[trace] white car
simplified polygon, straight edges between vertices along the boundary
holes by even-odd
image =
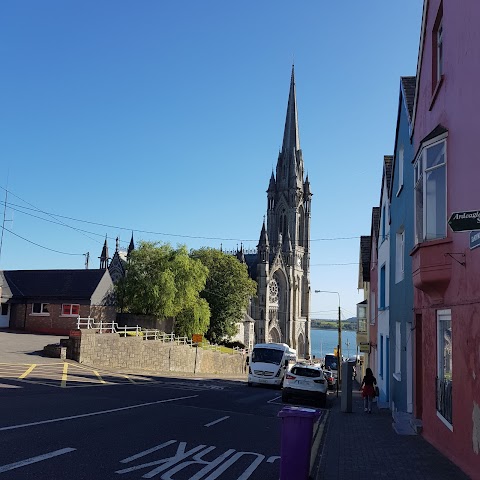
[[[324,375],[320,365],[297,363],[292,367],[290,371],[286,373],[284,380],[282,392],[282,401],[287,402],[294,397],[312,399],[323,409],[326,405],[327,392],[328,386],[328,382]]]

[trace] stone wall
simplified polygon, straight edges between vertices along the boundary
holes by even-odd
[[[129,337],[123,338],[116,334],[98,334],[91,330],[80,330],[80,336],[71,336],[71,344],[67,356],[81,363],[97,367],[130,370],[148,370],[154,372],[166,372],[190,374],[212,374],[245,375],[245,357],[241,354],[227,354],[184,345],[177,345],[170,343],[164,343],[158,340],[145,340],[141,337]]]

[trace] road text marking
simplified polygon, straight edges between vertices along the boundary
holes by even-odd
[[[51,458],[71,452],[77,450],[74,448],[65,448],[48,453],[13,463],[2,466],[0,466],[0,474],[11,470],[29,465],[35,463]]]
[[[225,417],[221,417],[221,418],[204,425],[205,427],[209,427],[214,425],[220,422],[229,418],[231,417],[229,416],[223,416]]]
[[[199,395],[190,395],[192,396],[179,397],[170,399],[162,400],[140,404],[131,406],[123,407],[101,411],[82,414],[66,417],[62,417],[58,418],[23,424],[4,427],[0,427],[0,431],[12,430],[45,424],[53,423],[81,418],[105,414],[132,409],[153,405],[181,400],[186,399],[195,398]]]

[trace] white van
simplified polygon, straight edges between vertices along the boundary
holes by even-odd
[[[285,373],[288,369],[290,363],[295,363],[297,355],[295,350],[291,348],[286,344],[273,343],[255,344],[251,354],[248,359],[249,363],[248,376],[248,386],[255,384],[273,385],[282,386]]]

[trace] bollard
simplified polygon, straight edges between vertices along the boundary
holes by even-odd
[[[60,359],[65,360],[67,357],[67,348],[62,346],[60,349]]]
[[[281,447],[280,474],[280,480],[308,480],[309,476],[313,429],[313,425],[321,417],[321,411],[315,409],[287,406],[278,413],[278,417],[282,418]]]

